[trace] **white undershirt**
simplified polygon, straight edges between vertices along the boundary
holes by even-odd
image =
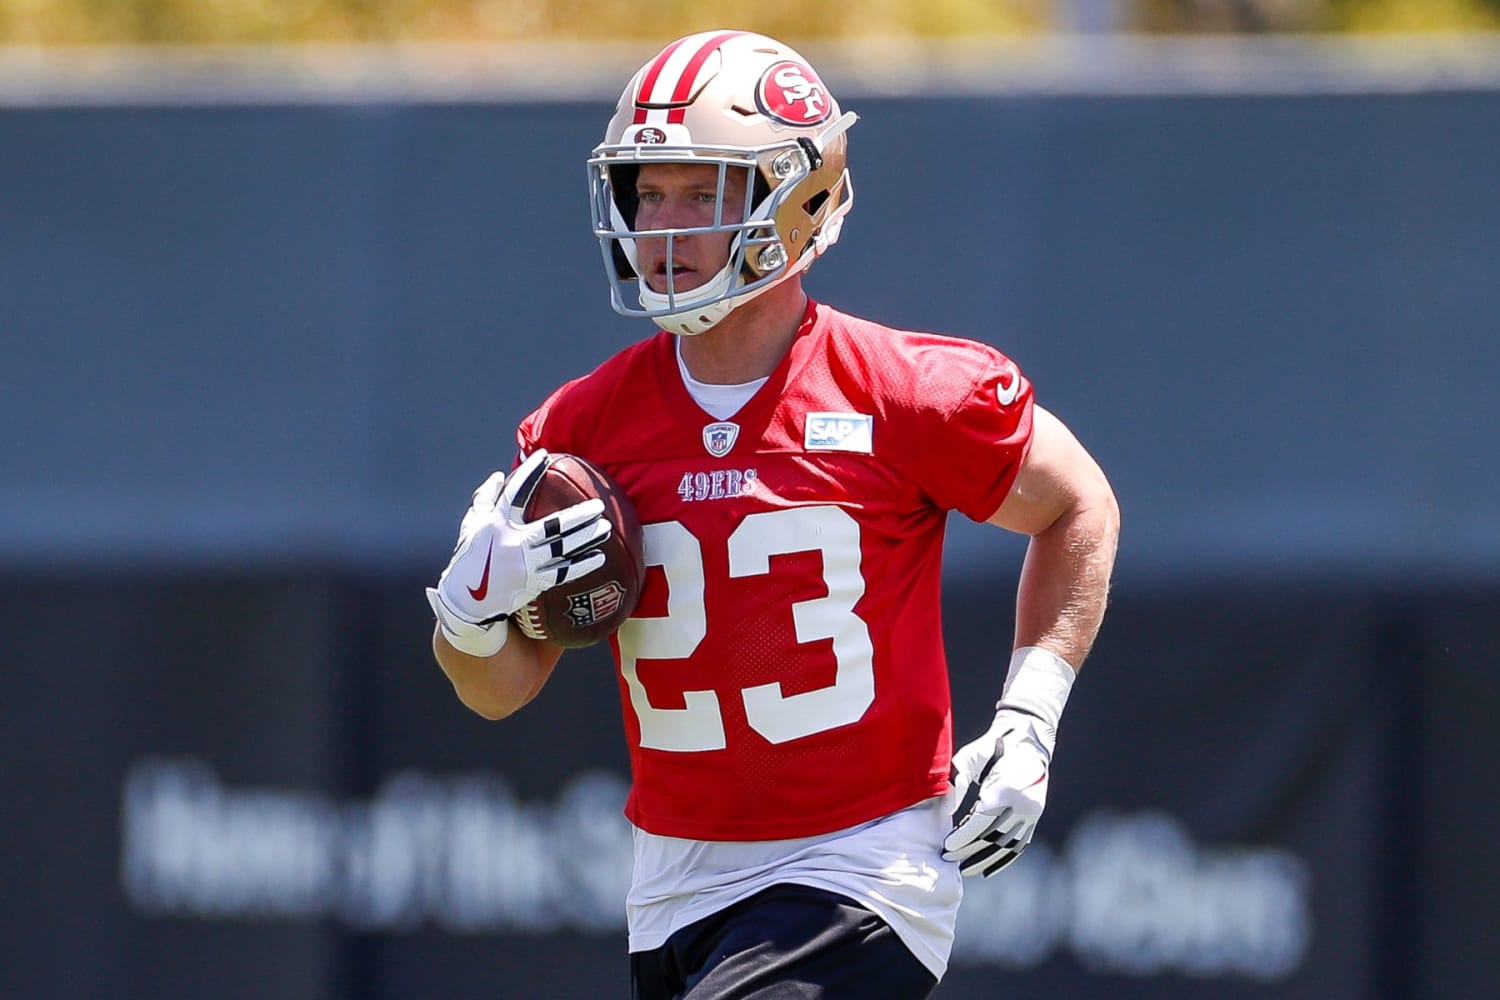
[[[700,382],[693,378],[682,359],[680,337],[675,347],[678,366],[688,392],[697,404],[717,420],[726,420],[741,409],[758,390],[768,381],[768,377],[732,385],[719,385]]]
[[[630,952],[658,948],[676,931],[775,884],[799,884],[821,888],[846,897],[881,916],[929,971],[940,980],[947,967],[963,885],[956,865],[941,859],[942,841],[952,827],[949,796],[939,796],[878,819],[848,829],[809,838],[742,842],[700,841],[654,835],[638,828],[634,829],[634,878],[626,903]],[[768,379],[727,386],[702,383],[691,378],[678,348],[678,366],[689,394],[710,416],[723,421],[738,411]]]
[[[626,906],[630,952],[659,948],[672,933],[777,883],[809,885],[842,895],[882,917],[919,961],[941,980],[951,952],[963,884],[956,865],[941,858],[941,842],[952,829],[950,796],[939,796],[868,823],[829,834],[807,838],[752,842],[707,842],[660,836],[634,828],[634,875]]]

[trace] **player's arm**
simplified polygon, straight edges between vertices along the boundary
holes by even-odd
[[[475,656],[457,649],[450,643],[440,625],[434,628],[433,647],[436,660],[450,680],[463,704],[485,718],[495,720],[505,718],[531,701],[546,683],[563,651],[561,647],[529,638],[516,629],[510,629],[505,643],[498,652],[490,656]]]
[[[1018,588],[1014,648],[1038,647],[1051,651],[1078,671],[1091,648],[1103,620],[1121,520],[1116,498],[1101,468],[1057,416],[1037,405],[1033,415],[1033,432],[1029,452],[1009,493],[989,523],[1031,536]]]
[[[958,863],[963,874],[993,875],[1011,863],[1029,843],[1044,807],[1058,723],[1078,670],[1092,646],[1104,614],[1119,531],[1119,513],[1115,496],[1099,466],[1061,421],[1046,410],[1035,407],[1030,450],[1009,493],[989,523],[1031,536],[1018,590],[1014,649],[994,719],[986,733],[953,754],[958,805],[954,829],[945,840],[945,857]]]
[[[548,454],[539,448],[508,475],[496,471],[477,489],[462,522],[455,551],[436,586],[425,592],[438,622],[433,639],[434,655],[464,704],[488,719],[504,718],[528,703],[546,682],[562,653],[560,648],[528,638],[508,619],[547,589],[590,572],[605,562],[600,548],[613,531],[601,500],[590,499],[530,522],[525,519],[525,508],[547,468]]]

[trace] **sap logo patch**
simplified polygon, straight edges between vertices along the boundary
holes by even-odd
[[[853,413],[809,413],[806,418],[804,447],[810,451],[840,451],[873,454],[873,416]]]

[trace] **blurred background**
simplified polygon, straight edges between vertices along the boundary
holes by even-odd
[[[1125,526],[1112,611],[1062,728],[1055,792],[1037,844],[1001,878],[970,887],[944,997],[1458,1000],[1490,996],[1500,975],[1500,866],[1496,854],[1500,615],[1500,244],[1500,0],[935,0],[838,5],[494,0],[0,0],[0,619],[3,992],[15,998],[584,998],[625,995],[626,760],[608,652],[573,653],[536,704],[501,725],[464,710],[431,659],[424,587],[441,571],[472,486],[512,458],[514,425],[552,388],[650,330],[614,317],[589,226],[584,164],[628,75],[672,37],[720,25],[767,31],[797,45],[859,122],[850,137],[856,204],[840,244],[808,277],[813,296],[893,325],[973,336],[1008,352],[1102,462],[1120,495]],[[953,519],[944,618],[961,735],[984,726],[1007,658],[1020,542]]]

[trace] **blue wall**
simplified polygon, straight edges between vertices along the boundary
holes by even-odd
[[[381,103],[15,108],[0,111],[0,639],[5,880],[0,958],[17,996],[409,997],[614,995],[623,982],[620,710],[602,649],[583,652],[516,721],[490,726],[464,710],[429,657],[430,614],[419,593],[441,568],[472,486],[511,456],[513,425],[551,388],[648,330],[613,316],[589,226],[583,166],[610,102]],[[1040,840],[1005,878],[971,892],[947,995],[1443,1000],[1484,994],[1494,980],[1500,876],[1487,817],[1500,808],[1493,706],[1500,698],[1500,463],[1494,461],[1500,343],[1500,90],[1333,96],[845,98],[864,118],[851,134],[857,203],[840,245],[809,276],[812,294],[889,323],[970,335],[1002,346],[1099,457],[1119,491],[1126,521],[1113,610],[1065,725],[1056,790]],[[955,522],[945,614],[960,734],[979,731],[994,695],[1019,542]],[[564,857],[550,823],[588,830],[590,851]]]
[[[1042,401],[1070,422],[1113,476],[1128,520],[1121,579],[1265,576],[1288,572],[1392,578],[1404,572],[1492,579],[1500,562],[1500,463],[1493,461],[1499,338],[1500,92],[1301,97],[1007,97],[846,99],[863,117],[851,136],[857,202],[842,243],[809,277],[812,294],[890,323],[976,336],[1007,349],[1034,378]],[[511,427],[549,389],[648,329],[612,315],[587,215],[583,162],[607,110],[600,104],[363,104],[12,110],[0,116],[0,468],[0,559],[13,564],[106,557],[136,563],[324,562],[429,565],[444,552],[468,491],[493,466],[509,460]],[[956,571],[974,568],[1007,543],[983,531],[955,549]]]

